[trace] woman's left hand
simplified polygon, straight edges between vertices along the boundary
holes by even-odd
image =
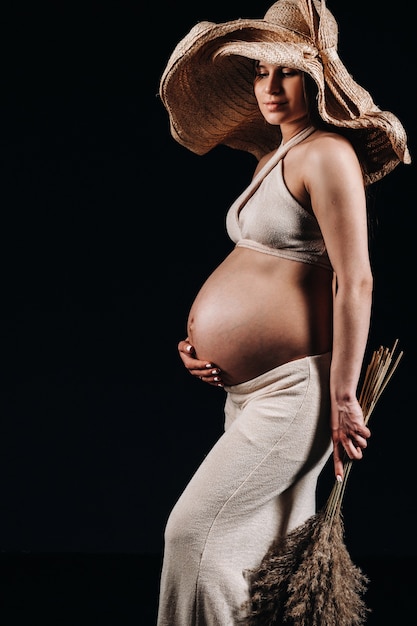
[[[343,478],[343,467],[346,454],[349,459],[354,460],[359,460],[363,458],[363,452],[367,446],[367,441],[371,434],[371,432],[365,424],[362,410],[357,399],[341,406],[336,407],[333,412],[332,427],[333,456],[335,476],[340,480]]]

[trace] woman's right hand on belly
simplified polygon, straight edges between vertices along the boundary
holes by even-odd
[[[220,369],[211,363],[197,359],[195,355],[195,350],[187,338],[185,340],[181,340],[178,344],[179,355],[184,365],[191,375],[205,382],[214,386],[220,387],[224,387],[221,377],[221,373]]]

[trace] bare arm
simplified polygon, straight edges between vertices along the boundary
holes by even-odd
[[[330,378],[331,410],[331,424],[334,459],[334,469],[336,477],[343,477],[343,456],[345,451],[350,459],[361,459],[370,433],[364,422],[363,414],[357,398],[357,389],[369,332],[372,298],[373,281],[369,258],[366,207],[366,200],[360,167],[353,149],[344,139],[326,137],[318,141],[308,162],[306,186],[311,198],[312,206],[320,225],[330,259],[336,275],[336,284],[334,302],[332,359]]]

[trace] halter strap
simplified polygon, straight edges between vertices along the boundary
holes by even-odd
[[[287,153],[293,146],[301,142],[314,132],[316,128],[312,126],[308,126],[293,137],[286,143],[281,142],[281,143],[275,153],[261,169],[253,179],[246,189],[238,199],[239,205],[236,212],[236,216],[244,204],[246,203],[259,187],[262,181],[276,165]]]

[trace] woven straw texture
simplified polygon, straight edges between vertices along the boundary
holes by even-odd
[[[172,135],[181,144],[197,154],[205,154],[219,144],[250,152],[258,159],[278,146],[281,140],[279,127],[268,125],[260,113],[253,91],[253,60],[261,60],[277,65],[296,68],[310,75],[318,86],[318,110],[323,121],[332,125],[349,138],[355,148],[363,168],[366,183],[370,184],[382,178],[401,162],[410,163],[406,133],[400,121],[395,115],[376,106],[369,92],[356,83],[338,56],[338,25],[323,0],[278,0],[267,12],[263,19],[240,19],[224,23],[200,22],[178,43],[168,61],[160,81],[160,97],[169,114]]]

